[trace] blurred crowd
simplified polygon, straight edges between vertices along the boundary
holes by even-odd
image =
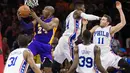
[[[20,24],[17,18],[17,9],[20,8],[18,7],[24,3],[24,1],[22,0],[0,0],[0,28],[2,36],[3,48],[3,54],[6,62],[7,55],[8,57],[9,52],[17,48],[18,47],[17,42],[17,36],[22,33],[26,33],[32,36],[32,31],[34,30],[27,31],[31,33],[28,33],[24,30],[21,27],[20,29]],[[126,26],[119,32],[114,35],[113,34],[112,45],[113,51],[117,54],[125,58],[130,65],[130,33],[129,35],[130,27],[130,21],[129,17],[130,11],[130,1],[128,0],[119,0],[121,1],[123,6],[123,10],[125,14],[127,22]],[[65,19],[68,14],[74,9],[74,2],[77,0],[39,0],[39,6],[35,8],[34,9],[36,13],[40,16],[43,8],[48,5],[54,6],[55,10],[56,11],[54,15],[60,19],[60,25],[59,25],[57,33],[55,37],[55,41],[53,43],[54,48],[55,46],[56,45],[58,40],[64,31],[65,25]],[[90,14],[94,14],[100,16],[104,15],[102,14],[107,14],[111,16],[113,21],[111,24],[112,26],[117,24],[120,20],[119,14],[115,6],[115,1],[117,0],[85,0],[86,12],[86,13]],[[89,21],[87,28],[90,29],[95,25],[99,24],[99,21],[92,21],[94,22]],[[27,22],[31,21],[32,19],[33,18],[29,17],[24,20]],[[120,71],[111,70],[110,69],[111,73],[121,73]]]

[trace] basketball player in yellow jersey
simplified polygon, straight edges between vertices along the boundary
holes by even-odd
[[[111,17],[107,15],[105,15],[101,18],[100,22],[100,26],[96,26],[91,29],[90,31],[93,35],[93,43],[97,45],[101,48],[101,61],[104,68],[106,69],[110,66],[117,68],[125,68],[125,72],[128,73],[130,73],[130,67],[124,59],[123,59],[119,56],[112,53],[110,45],[111,41],[111,36],[117,32],[119,31],[125,26],[126,22],[125,16],[123,12],[121,3],[118,1],[116,1],[116,7],[119,12],[120,16],[120,21],[121,19],[120,24],[119,22],[116,26],[112,26],[108,25],[111,23]]]

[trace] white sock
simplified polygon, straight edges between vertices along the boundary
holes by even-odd
[[[37,64],[35,65],[39,68],[41,68],[41,64]]]

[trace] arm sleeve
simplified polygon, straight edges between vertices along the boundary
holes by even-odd
[[[82,12],[81,15],[82,18],[89,20],[99,20],[101,18],[99,17],[91,14],[87,14]]]

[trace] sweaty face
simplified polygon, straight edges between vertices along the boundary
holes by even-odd
[[[42,12],[42,13],[44,17],[48,17],[50,14],[50,13],[49,9],[45,8],[44,9]]]
[[[109,23],[110,22],[108,22],[106,17],[102,17],[100,21],[100,26],[103,27],[107,26]]]

